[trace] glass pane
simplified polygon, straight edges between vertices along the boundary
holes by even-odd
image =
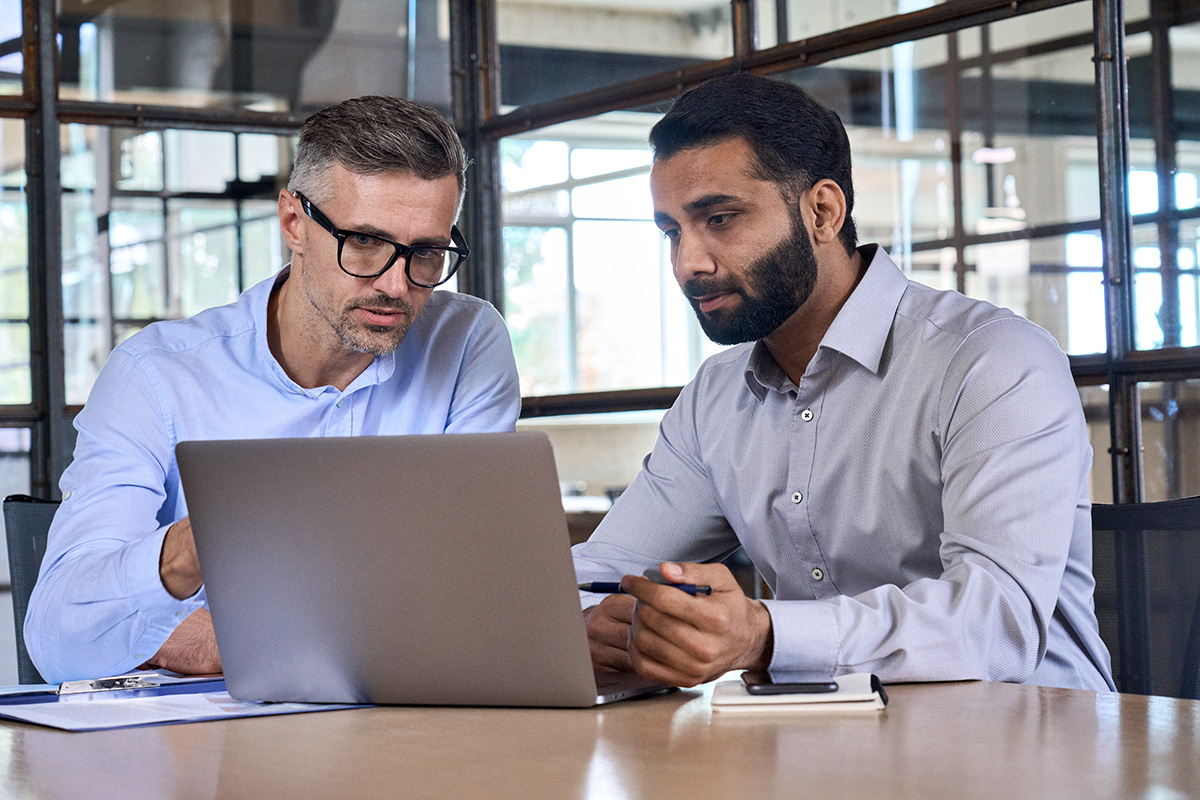
[[[164,133],[163,147],[166,154],[166,182],[168,191],[218,192],[223,190],[229,181],[237,179],[237,166],[235,162],[235,135],[221,132],[172,130]]]
[[[27,224],[25,196],[21,191],[0,190],[0,319],[26,319],[29,313],[27,235]]]
[[[176,130],[154,131],[71,125],[63,127],[65,184],[63,193],[64,311],[67,323],[66,363],[68,402],[82,403],[111,347],[153,320],[186,317],[212,306],[229,303],[244,289],[277,271],[286,260],[276,216],[276,192],[286,181],[294,147],[293,137]]]
[[[30,363],[30,349],[29,326],[24,323],[0,323],[0,404],[28,404],[32,402]]]
[[[861,242],[882,242],[906,270],[939,270],[945,256],[935,251],[912,253],[913,242],[938,240],[953,233],[955,218],[951,140],[944,103],[920,101],[928,97],[945,98],[946,37],[939,37],[860,55],[783,75],[838,112],[849,135],[854,165],[855,197],[854,215]],[[964,197],[977,217],[987,203],[975,187],[983,187],[983,168],[968,161],[963,164]]]
[[[1020,239],[966,248],[966,294],[1012,310],[1043,327],[1053,335],[1066,353],[1077,355],[1106,352],[1107,348],[1100,234],[1098,230],[1032,240]]]
[[[27,229],[27,209],[24,189],[24,125],[20,120],[0,119],[0,154],[3,172],[0,176],[0,320],[25,320],[29,315]]]
[[[1093,463],[1089,478],[1090,496],[1093,503],[1112,503],[1112,463],[1109,454],[1111,430],[1109,411],[1109,389],[1107,385],[1100,386],[1082,386],[1078,388],[1087,424],[1089,439],[1093,453]]]
[[[86,403],[91,388],[111,350],[111,330],[109,326],[92,323],[68,323],[64,329],[65,373],[66,381],[66,404],[71,405],[82,405]]]
[[[290,258],[290,253],[283,241],[277,217],[277,203],[273,200],[246,200],[241,205],[243,223],[242,230],[242,291],[275,274]]]
[[[86,0],[60,0],[59,29],[62,46],[61,93],[64,98],[111,102],[279,112],[306,112],[350,97],[371,94],[411,97],[442,107],[450,106],[448,24],[439,18],[439,2],[418,2],[415,6],[415,25],[410,32],[409,2],[338,2],[334,0],[276,0],[270,3],[221,0],[199,3],[160,3],[138,0],[97,3]],[[420,41],[409,53],[410,34]]]
[[[815,3],[810,0],[786,0],[781,4],[772,0],[760,0],[755,4],[760,47],[770,47],[782,42],[795,41],[891,16],[910,12],[938,4],[937,0],[877,0],[862,0],[852,3]]]
[[[500,53],[501,103],[507,107],[543,102],[732,55],[732,32],[729,1],[721,0],[577,0],[568,4],[559,0],[498,0],[496,7]]]
[[[504,231],[505,297],[505,316],[517,361],[522,395],[539,395],[563,393],[572,390],[573,333],[570,329],[568,285],[568,228],[505,226]]]
[[[1145,383],[1139,384],[1142,410],[1143,464],[1144,495],[1147,501],[1171,499],[1200,494],[1200,454],[1195,443],[1200,440],[1200,380]]]
[[[987,25],[980,52],[963,60],[964,71],[959,89],[963,101],[964,161],[982,170],[982,182],[965,187],[964,227],[969,233],[992,234],[1039,224],[1096,219],[1099,215],[1099,187],[1096,143],[1094,70],[1092,46],[1056,47],[1046,41],[1073,34],[1089,35],[1092,29],[1091,7],[1077,4]]]
[[[171,257],[174,261],[172,273],[179,275],[180,312],[185,318],[207,308],[232,302],[239,294],[237,239],[237,211],[232,201],[174,201],[168,204],[172,234]]]
[[[618,111],[541,130],[529,137],[502,140],[502,211],[505,224],[506,311],[514,339],[523,391],[526,395],[682,384],[691,378],[702,359],[721,349],[705,338],[672,275],[665,240],[654,225],[648,183],[650,156],[645,138],[658,115]]]
[[[112,289],[112,312],[116,318],[163,318],[168,316],[168,303],[162,202],[154,199],[116,198],[109,214],[108,246]]]
[[[98,218],[103,213],[94,207],[98,197],[91,193],[73,193],[65,190],[62,199],[63,253],[63,292],[64,314],[67,319],[107,319],[109,314],[108,263],[108,238],[101,239],[98,233]]]
[[[1137,225],[1133,227],[1131,258],[1135,272],[1134,291],[1134,325],[1135,347],[1142,350],[1197,345],[1200,334],[1200,269],[1197,256],[1198,222],[1194,220],[1178,222],[1164,220],[1160,225]],[[1163,259],[1160,244],[1164,235],[1176,245],[1173,259]]]
[[[0,56],[0,95],[19,95],[23,93],[22,12],[22,3],[10,0],[0,4],[0,51],[5,54]]]
[[[114,130],[111,134],[117,145],[114,181],[114,188],[122,190],[159,191],[164,185],[163,164],[164,143],[162,134],[158,132],[139,132],[124,130]],[[108,138],[101,133],[102,141]]]
[[[1173,28],[1168,32],[1171,51],[1171,66],[1173,118],[1177,140],[1175,144],[1176,175],[1174,185],[1176,207],[1180,209],[1194,208],[1200,205],[1200,142],[1194,128],[1194,99],[1196,90],[1200,87],[1200,75],[1193,67],[1193,60],[1196,49],[1195,43],[1200,35],[1200,22]]]
[[[668,302],[685,303],[677,289],[667,295],[663,265],[667,257],[663,239],[655,227],[644,222],[604,221],[577,221],[574,226],[575,291],[577,296],[577,328],[579,355],[579,389],[589,391],[657,385],[663,382],[663,327],[660,322],[663,305]],[[621,242],[621,258],[611,258],[612,242]]]

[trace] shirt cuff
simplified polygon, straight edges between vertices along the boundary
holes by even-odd
[[[833,676],[838,663],[838,626],[834,608],[824,601],[778,600],[761,600],[771,616],[773,635],[773,651],[769,669],[774,673],[800,672]]]
[[[181,621],[206,603],[203,588],[190,597],[180,600],[172,596],[163,585],[159,571],[162,547],[169,525],[161,528],[153,534],[131,544],[126,553],[126,579],[134,605],[147,624],[141,637],[139,651],[148,649],[153,642],[157,642],[149,653],[141,653],[147,658],[151,657]]]

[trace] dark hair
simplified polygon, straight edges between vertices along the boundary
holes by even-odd
[[[289,190],[301,192],[318,204],[326,198],[327,173],[335,163],[356,174],[377,174],[389,171],[410,172],[425,180],[434,180],[455,174],[461,198],[467,161],[462,144],[451,124],[434,108],[399,98],[379,96],[363,96],[328,107],[310,116],[302,125],[295,161],[288,186]]]
[[[743,73],[710,80],[678,97],[666,115],[653,127],[648,138],[656,159],[667,159],[684,150],[706,146],[737,136],[747,141],[756,156],[755,175],[780,185],[786,197],[796,197],[824,178],[834,181],[846,196],[847,216],[838,236],[850,255],[857,245],[857,233],[851,214],[854,202],[849,139],[838,115],[793,84]]]

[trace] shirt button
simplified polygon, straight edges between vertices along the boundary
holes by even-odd
[[[336,404],[338,408],[342,408],[344,403],[344,399],[339,399]]]
[[[802,493],[797,491],[791,495],[791,499],[794,504],[799,504],[803,499]]]
[[[820,568],[813,568],[811,574],[815,581],[820,581],[824,578],[823,572]]]
[[[807,421],[811,421],[814,415],[811,409],[804,409],[801,414],[802,420]]]

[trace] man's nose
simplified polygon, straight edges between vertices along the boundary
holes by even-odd
[[[412,286],[408,280],[405,268],[405,261],[403,257],[399,257],[395,263],[385,272],[372,280],[372,286],[376,290],[394,298],[403,296],[411,290]]]
[[[676,240],[673,255],[673,269],[676,279],[681,285],[687,281],[698,276],[709,275],[716,271],[716,265],[711,253],[700,237],[693,236],[689,237],[681,233]]]

